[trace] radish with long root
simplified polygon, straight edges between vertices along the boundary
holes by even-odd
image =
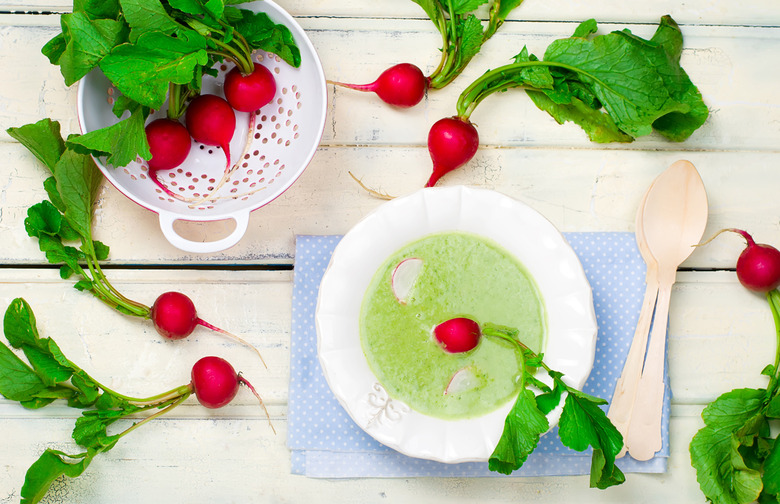
[[[216,95],[207,94],[197,96],[189,105],[185,114],[187,128],[195,141],[200,142],[206,145],[218,146],[224,151],[226,158],[226,166],[220,179],[209,193],[194,201],[193,204],[199,204],[213,197],[226,182],[237,166],[231,163],[230,143],[236,129],[236,118],[235,111],[225,99]],[[254,132],[256,113],[249,113],[247,136],[244,142],[244,151],[239,158],[243,157],[249,149],[251,136]]]
[[[376,93],[379,98],[391,105],[404,108],[411,107],[418,104],[424,97],[429,85],[429,80],[417,66],[407,63],[403,63],[391,67],[381,73],[374,82],[366,84],[352,84],[330,81],[331,84],[359,91]]]
[[[267,369],[267,366],[259,350],[243,339],[205,321],[198,316],[193,301],[187,296],[177,291],[170,291],[160,295],[155,301],[150,310],[149,317],[152,321],[157,332],[168,339],[175,340],[185,338],[191,334],[198,325],[227,336],[253,349],[257,354]]]
[[[159,333],[168,339],[178,339],[188,336],[197,324],[229,336],[248,346],[260,355],[259,351],[243,339],[200,319],[191,300],[179,292],[165,293],[159,296],[152,307],[126,297],[110,282],[101,266],[101,262],[108,258],[109,250],[108,246],[93,239],[92,233],[93,219],[93,210],[98,190],[103,179],[101,173],[90,156],[66,149],[59,132],[59,124],[49,120],[43,120],[37,123],[9,130],[13,136],[34,153],[40,152],[35,146],[43,144],[53,146],[62,146],[60,158],[54,159],[50,156],[38,156],[39,160],[51,171],[53,184],[45,184],[50,198],[34,205],[28,209],[24,227],[29,235],[39,240],[39,244],[46,252],[46,259],[60,267],[60,276],[64,279],[76,276],[78,280],[74,285],[78,290],[88,292],[107,305],[125,314],[152,320]],[[68,170],[54,170],[61,160]],[[79,248],[65,245],[78,240],[80,244]],[[59,180],[66,175],[68,180]]]
[[[713,236],[700,245],[708,244],[723,232],[731,232],[739,234],[746,242],[746,247],[740,254],[736,263],[736,270],[737,278],[744,287],[754,292],[765,293],[775,290],[780,286],[780,250],[768,244],[757,244],[751,235],[744,230],[733,228],[727,228],[719,231]]]
[[[38,460],[28,469],[21,492],[22,503],[36,503],[44,497],[53,481],[63,475],[76,477],[83,473],[95,456],[114,447],[119,440],[134,430],[174,409],[183,403],[194,393],[199,403],[211,409],[224,407],[234,399],[243,384],[255,395],[264,411],[272,431],[276,433],[264,402],[253,386],[224,359],[214,356],[203,357],[192,366],[190,382],[150,397],[136,398],[115,392],[95,379],[61,353],[53,338],[40,338],[32,308],[23,298],[17,298],[9,305],[4,317],[4,332],[10,346],[30,358],[29,364],[4,344],[0,342],[0,392],[7,400],[20,402],[26,408],[40,408],[59,400],[66,401],[68,406],[84,410],[76,422],[72,434],[73,439],[85,452],[71,455],[51,448],[45,450]],[[125,429],[116,434],[108,434],[107,427],[132,415],[143,419],[131,421]]]
[[[490,2],[489,14],[486,24],[481,21],[474,3],[462,5],[442,1],[424,2],[413,0],[422,7],[439,32],[442,40],[441,54],[438,65],[427,77],[418,66],[411,63],[400,63],[392,66],[382,72],[374,82],[367,84],[351,84],[342,82],[328,81],[334,85],[364,92],[374,92],[384,102],[394,106],[407,108],[417,105],[425,96],[427,91],[443,88],[460,75],[482,46],[498,29],[512,10],[520,5],[523,0],[494,0]]]

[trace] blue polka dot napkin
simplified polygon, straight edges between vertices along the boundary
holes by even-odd
[[[314,321],[319,283],[341,236],[297,236],[296,247],[292,317],[291,354],[287,444],[291,451],[291,472],[317,478],[391,477],[483,477],[487,476],[506,477],[489,471],[486,463],[447,464],[405,456],[378,443],[354,423],[332,394],[322,373],[317,356],[317,338]],[[599,328],[594,366],[584,389],[587,393],[610,400],[619,377],[633,336],[644,293],[645,266],[632,233],[585,232],[563,234],[579,257],[592,288],[595,311]],[[551,476],[589,474],[591,453],[570,450],[561,444],[554,431],[541,438],[539,444],[520,470],[510,476]],[[626,456],[618,460],[618,466],[625,472],[665,473],[669,451],[669,435],[670,390],[667,379],[662,422],[663,444],[660,452],[651,460],[642,463]]]

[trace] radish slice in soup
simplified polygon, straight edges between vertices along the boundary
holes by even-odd
[[[417,258],[408,258],[401,261],[395,268],[392,274],[391,283],[392,290],[399,303],[406,304],[408,300],[416,281],[420,274],[424,260]]]
[[[467,366],[454,373],[444,391],[444,395],[458,394],[469,390],[475,387],[479,384],[479,380],[474,371],[472,366]]]

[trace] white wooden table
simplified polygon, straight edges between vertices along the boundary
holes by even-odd
[[[59,29],[59,14],[72,8],[65,0],[0,0],[0,171],[0,308],[21,295],[33,305],[42,334],[54,337],[72,360],[116,390],[149,395],[189,381],[189,366],[201,355],[218,352],[242,369],[266,399],[278,434],[272,434],[253,397],[244,390],[230,407],[208,412],[193,401],[123,439],[113,450],[97,458],[82,477],[54,483],[48,502],[343,502],[703,502],[688,455],[688,442],[701,426],[701,407],[733,387],[764,385],[759,371],[774,358],[774,329],[767,303],[739,286],[732,268],[743,244],[737,236],[724,237],[694,253],[681,267],[672,298],[668,362],[673,396],[669,469],[662,475],[628,474],[626,484],[603,491],[588,489],[587,477],[520,478],[316,480],[290,474],[290,454],[285,444],[295,234],[342,234],[382,202],[363,191],[348,175],[349,170],[371,186],[397,196],[412,193],[427,181],[430,163],[424,140],[433,121],[454,113],[454,101],[463,85],[484,71],[508,61],[524,44],[539,55],[552,39],[569,36],[579,21],[595,17],[603,31],[626,28],[648,38],[662,15],[671,13],[685,36],[682,63],[712,112],[706,124],[686,142],[677,145],[656,137],[621,146],[592,144],[576,126],[556,124],[519,91],[485,101],[471,119],[479,125],[482,145],[474,161],[442,180],[441,185],[467,184],[499,190],[534,207],[563,231],[632,231],[638,199],[652,180],[673,161],[684,157],[697,165],[709,194],[710,214],[706,237],[724,227],[741,227],[760,241],[780,246],[780,94],[780,4],[774,1],[730,2],[707,0],[639,2],[527,0],[484,48],[460,79],[413,110],[395,111],[370,96],[330,87],[327,125],[320,149],[301,179],[278,200],[252,214],[248,233],[235,248],[209,255],[188,254],[170,246],[159,231],[156,217],[105,184],[97,204],[95,236],[111,246],[110,277],[128,296],[150,303],[163,290],[183,289],[194,299],[202,317],[245,337],[262,350],[270,369],[259,368],[251,351],[200,329],[187,341],[164,343],[149,325],[114,313],[60,279],[22,228],[27,207],[43,199],[44,168],[4,130],[48,117],[61,121],[66,133],[76,132],[76,87],[66,88],[58,71],[39,50]],[[407,60],[430,72],[438,61],[439,35],[412,1],[279,0],[279,4],[297,18],[316,46],[328,79],[367,83],[389,65]],[[33,412],[0,398],[0,503],[17,502],[25,471],[46,446],[68,449],[77,411],[55,405]],[[181,231],[196,241],[224,233],[230,225],[189,224]]]

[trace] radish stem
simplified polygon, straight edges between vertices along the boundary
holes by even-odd
[[[144,424],[167,413],[175,408],[185,401],[189,397],[190,393],[186,393],[181,396],[173,402],[161,410],[149,416],[134,424],[118,435],[119,438],[123,437]]]

